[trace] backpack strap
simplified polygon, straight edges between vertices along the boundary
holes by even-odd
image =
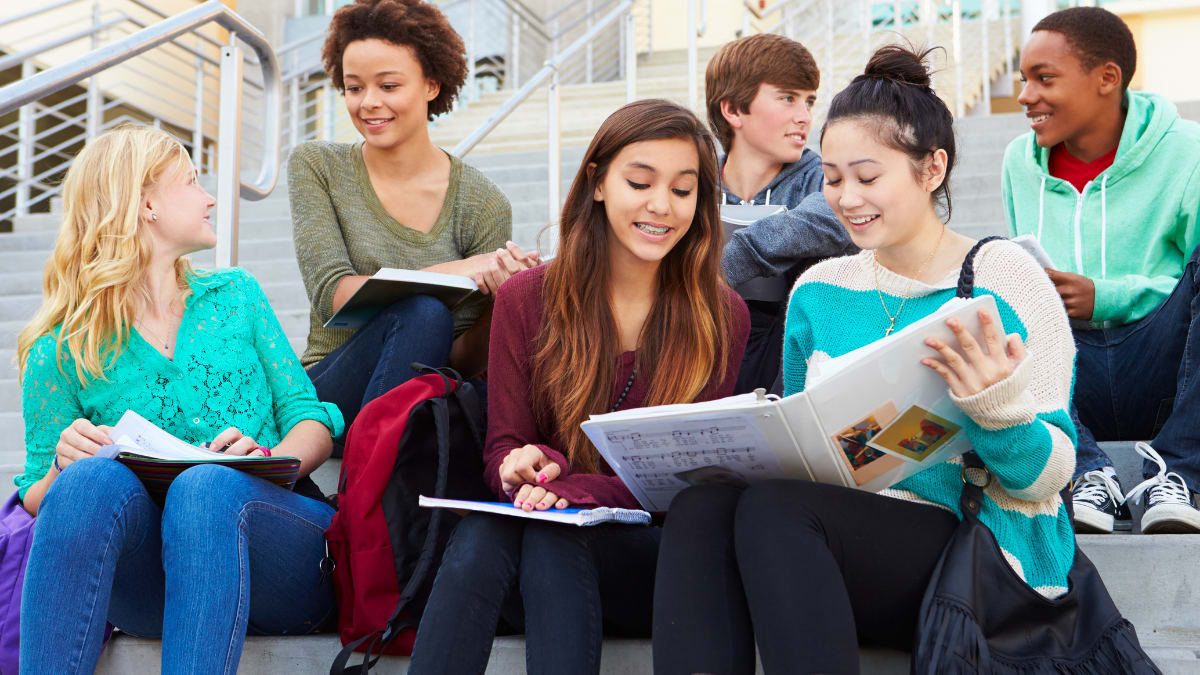
[[[437,542],[445,509],[433,509],[426,535],[417,564],[401,593],[395,609],[383,629],[370,633],[347,645],[340,651],[330,669],[330,675],[368,675],[371,669],[383,655],[383,651],[409,623],[400,620],[401,615],[431,574],[433,561],[437,551]],[[438,371],[446,384],[446,393],[442,396],[428,399],[432,406],[436,432],[437,458],[438,458],[435,497],[445,498],[449,469],[449,410],[447,398],[453,391],[445,374]],[[361,665],[346,668],[353,651],[365,643],[367,644]],[[371,657],[377,649],[380,654]]]
[[[966,517],[967,513],[974,517],[978,515],[983,493],[983,488],[969,481],[966,476],[965,469],[970,468],[987,470],[983,462],[974,451],[970,449],[962,458],[964,468],[963,479],[964,486],[960,498],[960,509]],[[975,275],[974,264],[975,258],[980,249],[989,242],[1007,238],[1000,236],[989,236],[977,241],[965,256],[960,273],[957,286],[956,297],[963,298],[974,298]]]
[[[974,260],[979,250],[986,244],[993,241],[1007,238],[1000,236],[990,236],[977,241],[975,245],[971,248],[964,259],[960,273],[957,289],[956,296],[962,298],[972,298],[974,295]]]

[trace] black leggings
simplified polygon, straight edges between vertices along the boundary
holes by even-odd
[[[754,673],[756,640],[767,673],[858,673],[858,642],[910,651],[921,600],[933,569],[959,520],[953,513],[927,505],[912,503],[859,490],[807,482],[778,480],[756,484],[747,490],[721,485],[695,486],[678,495],[671,506],[661,540],[654,605],[653,644],[655,673]]]

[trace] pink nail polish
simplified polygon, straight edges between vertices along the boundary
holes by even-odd
[[[546,481],[546,477],[544,473],[539,473],[537,477],[537,481],[540,483],[544,483]]]

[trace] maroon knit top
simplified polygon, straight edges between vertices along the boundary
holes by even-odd
[[[488,428],[484,458],[486,483],[500,498],[505,499],[499,476],[499,467],[511,449],[534,443],[565,472],[544,486],[579,509],[600,506],[640,508],[636,499],[601,459],[602,473],[576,473],[570,470],[564,454],[557,449],[563,445],[557,429],[544,429],[539,426],[533,408],[531,373],[537,338],[543,312],[542,287],[546,269],[545,265],[523,271],[507,280],[497,292],[491,321],[488,375]],[[725,289],[731,312],[733,329],[722,382],[712,379],[695,400],[704,401],[731,395],[748,338],[749,316],[745,303],[733,290]],[[609,400],[615,404],[634,367],[636,351],[622,353],[615,364],[614,389]],[[638,376],[620,407],[624,409],[643,406],[649,382]],[[549,411],[544,411],[543,420],[550,417]]]

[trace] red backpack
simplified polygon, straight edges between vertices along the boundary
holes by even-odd
[[[382,654],[410,655],[417,627],[449,535],[459,517],[444,509],[419,508],[418,495],[472,499],[494,499],[484,484],[482,459],[484,412],[480,395],[451,368],[436,369],[412,364],[422,374],[388,392],[364,406],[347,433],[337,494],[338,510],[325,534],[334,565],[333,576],[338,602],[340,639],[345,646],[333,663],[330,674],[367,673]],[[364,651],[362,666],[345,667],[353,651]]]

